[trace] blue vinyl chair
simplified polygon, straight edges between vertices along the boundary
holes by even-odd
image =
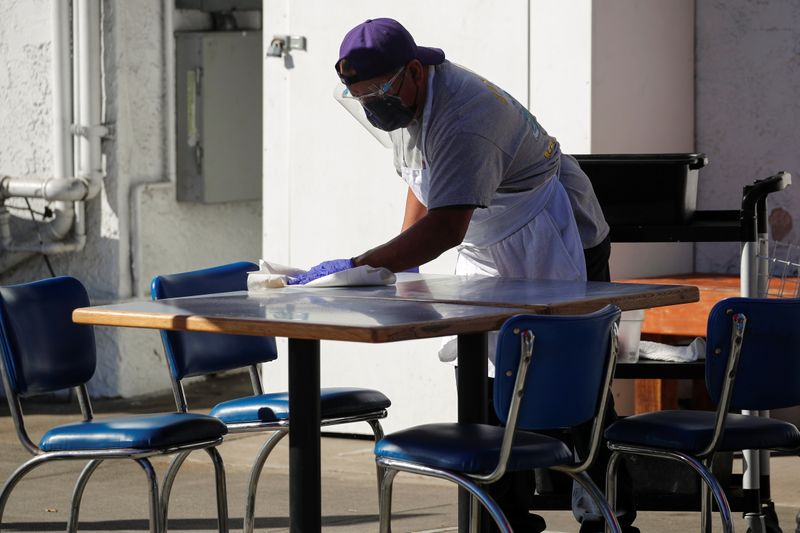
[[[77,531],[80,502],[87,480],[104,459],[133,459],[143,468],[149,481],[150,529],[152,533],[166,531],[166,524],[161,522],[157,477],[148,457],[203,449],[210,455],[215,468],[219,532],[228,532],[224,466],[215,446],[221,443],[227,429],[219,420],[211,416],[181,413],[129,416],[95,420],[85,383],[94,375],[96,364],[95,338],[92,327],[71,322],[73,309],[90,305],[86,291],[79,281],[70,277],[58,277],[35,282],[0,288],[0,347],[2,351],[2,378],[11,412],[21,444],[35,456],[17,468],[5,483],[0,494],[0,523],[4,508],[14,487],[29,472],[44,463],[57,460],[75,460],[88,461],[75,485],[67,532]],[[25,428],[22,405],[19,399],[75,387],[84,421],[54,427],[48,430],[37,444],[32,441]]]
[[[616,468],[620,457],[626,454],[668,458],[691,466],[705,483],[701,487],[701,531],[711,531],[711,493],[719,509],[724,531],[732,533],[731,511],[724,492],[709,469],[715,453],[745,450],[797,449],[800,445],[800,433],[794,425],[781,420],[730,413],[730,410],[767,410],[800,404],[800,300],[731,298],[719,302],[711,309],[707,324],[706,384],[709,395],[717,406],[717,411],[665,411],[646,413],[619,420],[606,429],[605,434],[612,453],[607,472],[607,495],[613,508],[616,495]]]
[[[392,482],[397,473],[402,471],[445,479],[454,482],[471,493],[471,526],[476,527],[480,502],[503,533],[512,532],[511,527],[502,511],[483,487],[500,479],[506,471],[519,471],[548,468],[566,473],[583,486],[595,501],[613,532],[621,529],[603,496],[586,472],[594,459],[601,441],[602,421],[616,360],[616,326],[620,313],[616,306],[608,306],[592,314],[577,316],[540,316],[522,315],[511,318],[503,326],[498,335],[493,396],[497,418],[505,423],[505,427],[476,424],[444,423],[421,425],[388,435],[375,444],[376,461],[385,471],[381,486],[380,511],[380,532],[387,533],[390,529]],[[571,449],[558,439],[532,431],[572,427],[593,420],[592,442],[588,456],[580,463],[575,463]]]
[[[187,403],[181,379],[248,366],[254,395],[221,402],[208,413],[225,423],[230,433],[265,431],[274,432],[259,451],[250,474],[245,505],[244,533],[252,533],[255,521],[255,499],[260,474],[270,452],[288,432],[290,420],[288,392],[264,393],[257,365],[277,359],[275,338],[196,332],[162,331],[162,339],[169,365],[174,394],[179,411],[187,411]],[[258,270],[257,265],[249,262],[237,262],[211,268],[169,275],[156,276],[151,283],[151,295],[154,300],[245,290],[247,286],[247,272]],[[391,401],[377,390],[354,388],[323,388],[320,392],[321,422],[323,426],[363,421],[369,422],[377,441],[384,435],[378,419],[385,418]],[[170,485],[188,452],[175,456],[166,475],[162,495],[165,517]]]

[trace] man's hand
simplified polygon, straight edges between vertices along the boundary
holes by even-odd
[[[288,278],[287,285],[303,285],[314,280],[337,272],[349,269],[354,267],[352,259],[337,259],[323,262],[313,267],[305,273],[293,278]]]

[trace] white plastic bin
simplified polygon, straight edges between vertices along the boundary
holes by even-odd
[[[618,343],[618,362],[623,363],[634,363],[638,361],[639,357],[639,347],[641,335],[641,328],[644,317],[644,310],[623,311],[620,320]]]

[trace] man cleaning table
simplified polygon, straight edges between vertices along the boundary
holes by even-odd
[[[402,233],[389,241],[352,258],[324,261],[288,283],[300,284],[356,266],[384,267],[396,272],[416,268],[454,247],[459,251],[455,274],[475,274],[532,279],[609,280],[608,261],[610,253],[609,229],[589,181],[573,158],[561,153],[558,141],[544,130],[533,115],[505,91],[476,74],[447,60],[442,49],[417,46],[409,32],[394,19],[378,18],[361,23],[345,35],[334,67],[343,85],[336,96],[346,107],[362,109],[371,127],[390,134],[396,170],[408,186]],[[542,531],[545,527],[543,518],[529,513],[533,492],[532,475],[521,479],[501,479],[493,493],[516,529],[523,531]],[[579,493],[573,496],[573,509],[583,532],[603,531],[603,519],[588,504],[588,497]],[[624,510],[620,523],[628,527],[636,515],[622,494],[619,508]],[[605,461],[598,460],[594,477],[603,485]],[[587,438],[576,437],[578,452]],[[493,343],[490,337],[489,354],[493,360]]]

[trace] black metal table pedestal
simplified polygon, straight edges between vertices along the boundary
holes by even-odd
[[[289,444],[290,532],[295,533],[311,533],[321,531],[321,487],[320,414],[320,341],[289,339],[289,407],[290,417]]]

